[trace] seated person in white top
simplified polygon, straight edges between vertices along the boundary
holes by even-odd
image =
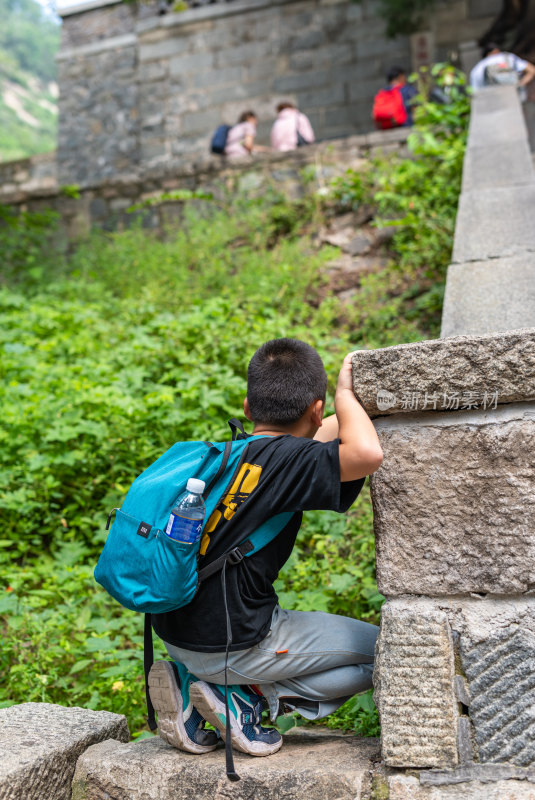
[[[518,77],[517,87],[523,87],[535,78],[535,65],[515,55],[515,54],[502,51],[496,43],[490,42],[483,48],[483,58],[475,65],[470,74],[470,86],[474,89],[479,89],[491,84],[498,84],[502,82],[498,79],[489,79],[489,69],[495,67],[503,62],[505,71],[510,70],[516,72]],[[504,79],[503,83],[510,82]]]
[[[301,144],[312,144],[315,140],[314,133],[310,122],[307,116],[298,110],[292,103],[286,102],[282,102],[277,107],[278,116],[272,128],[271,135],[271,144],[273,149],[277,151],[289,151],[295,149]],[[299,142],[298,132],[303,140]]]

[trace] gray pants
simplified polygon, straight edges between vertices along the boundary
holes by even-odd
[[[269,702],[271,720],[275,720],[279,712],[279,701],[284,698],[286,703],[308,719],[319,719],[332,713],[352,696],[371,687],[375,644],[379,630],[377,626],[350,618],[319,612],[288,611],[276,606],[273,613],[270,632],[259,644],[245,650],[230,652],[228,660],[228,684],[256,684]],[[191,651],[164,643],[172,659],[184,665],[196,678],[224,686],[225,652],[209,653]]]

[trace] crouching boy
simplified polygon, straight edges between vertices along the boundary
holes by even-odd
[[[201,544],[201,568],[241,543],[269,517],[288,511],[288,523],[272,542],[226,570],[226,611],[219,573],[203,581],[193,601],[185,608],[151,617],[155,631],[163,639],[172,661],[156,661],[149,676],[150,697],[158,714],[159,733],[169,744],[191,753],[204,753],[217,747],[218,734],[203,727],[207,719],[235,749],[257,756],[271,755],[283,745],[278,730],[261,726],[261,712],[269,708],[271,720],[291,709],[312,720],[329,715],[353,695],[371,687],[376,626],[350,618],[325,613],[284,610],[278,604],[273,584],[292,551],[304,511],[317,508],[345,512],[359,495],[365,477],[378,469],[384,457],[373,425],[352,391],[351,353],[345,359],[338,378],[334,415],[323,420],[327,381],[324,365],[316,351],[304,342],[292,339],[278,339],[266,342],[253,356],[249,365],[244,412],[262,438],[251,440],[246,458],[229,491],[207,522]],[[230,711],[230,732],[225,723],[225,654],[229,617],[233,639],[228,654],[228,696]]]

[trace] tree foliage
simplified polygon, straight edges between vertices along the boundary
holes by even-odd
[[[57,113],[56,93],[52,84],[56,77],[55,55],[59,47],[60,25],[34,0],[0,0],[0,130],[0,160],[13,160],[52,150],[56,147]]]
[[[422,24],[425,19],[428,12],[433,8],[436,0],[380,0],[379,12],[386,22],[386,32],[388,37],[394,37],[399,34],[409,35],[421,29]]]
[[[52,81],[56,79],[55,55],[59,47],[60,25],[34,0],[0,0],[0,17],[2,21],[0,28],[0,73],[5,77],[17,79],[22,71],[30,73],[44,81]]]

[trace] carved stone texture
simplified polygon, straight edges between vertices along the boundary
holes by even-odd
[[[505,762],[524,767],[535,765],[535,632],[515,625],[497,633],[481,642],[473,643],[466,637],[461,637],[461,654],[463,666],[469,683],[471,698],[469,709],[475,732],[481,762]]]
[[[384,453],[383,465],[372,477],[371,484],[376,542],[377,579],[379,591],[389,597],[407,594],[432,596],[465,593],[519,593],[535,588],[535,461],[535,404],[519,404],[488,413],[481,412],[389,418],[377,421],[376,426]]]
[[[474,756],[472,742],[472,733],[470,719],[465,716],[460,716],[458,722],[458,748],[459,760],[461,764],[468,764],[474,761]]]
[[[93,711],[77,707],[67,708],[57,705],[41,703],[27,703],[0,710],[0,800],[71,800],[71,784],[78,758],[89,746],[110,738],[128,741],[129,737],[128,725],[124,716],[104,711]]]
[[[468,716],[458,718],[458,744],[461,764],[455,769],[420,773],[420,782],[435,786],[454,784],[466,786],[466,782],[489,783],[489,798],[495,783],[507,781],[507,792],[517,780],[530,782],[532,795],[519,794],[535,800],[535,720],[533,712],[535,703],[535,596],[512,597],[414,597],[389,600],[385,606],[377,655],[378,703],[381,710],[383,686],[390,686],[392,670],[401,670],[403,680],[390,690],[393,697],[406,694],[404,672],[411,677],[409,651],[402,634],[403,623],[413,617],[423,621],[435,619],[436,615],[445,615],[459,649],[455,660],[457,671],[465,671],[468,689],[464,688],[464,678],[457,673],[451,683],[468,703]],[[396,741],[398,718],[393,714],[382,718],[383,741],[392,739]],[[471,763],[471,725],[474,732],[477,749],[473,759],[481,763]],[[384,657],[385,640],[391,640],[394,645],[388,659]],[[518,797],[516,793],[496,795],[501,800]],[[425,677],[420,683],[425,687],[428,681]],[[398,634],[392,618],[400,629]]]
[[[535,784],[520,779],[502,779],[490,783],[467,777],[461,782],[448,785],[436,785],[422,784],[416,776],[403,774],[393,774],[388,777],[387,782],[389,792],[387,800],[535,800]]]
[[[371,761],[378,756],[378,740],[337,735],[330,731],[314,734],[300,731],[286,735],[283,748],[273,756],[260,760],[235,752],[235,767],[242,780],[231,785],[226,777],[224,752],[221,748],[200,757],[175,750],[157,737],[125,745],[110,740],[91,748],[79,759],[73,783],[72,800],[162,800],[166,798],[179,798],[183,800],[213,800],[217,798],[231,798],[235,800],[324,800],[329,797],[338,800],[364,800],[369,797]]]
[[[382,725],[382,757],[388,767],[426,767],[451,768],[457,764],[457,709],[453,686],[454,668],[453,644],[446,613],[428,608],[424,614],[401,601],[390,600],[383,606],[381,625],[376,651],[376,667],[374,673],[375,699]]]
[[[353,386],[369,415],[373,416],[401,413],[454,411],[473,408],[490,408],[496,405],[494,398],[497,391],[497,404],[506,404],[535,398],[535,328],[523,328],[503,333],[472,336],[457,336],[400,345],[374,350],[358,350],[353,357]]]
[[[481,783],[491,784],[503,780],[523,780],[535,784],[535,771],[531,769],[523,769],[515,766],[487,764],[468,764],[460,766],[452,771],[421,771],[420,776],[420,782],[424,785],[442,786],[454,784],[461,784],[471,780],[476,780]]]

